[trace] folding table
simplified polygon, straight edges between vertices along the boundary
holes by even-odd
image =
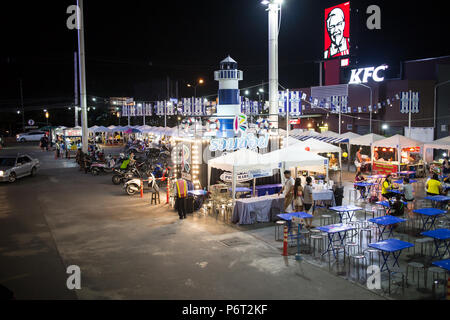
[[[356,211],[361,211],[364,209],[363,208],[351,205],[346,206],[332,207],[329,209],[338,213],[340,218],[340,223],[343,223],[343,218],[344,214],[348,216],[349,222],[351,222],[354,215]]]
[[[446,270],[448,272],[450,272],[450,259],[447,259],[445,260],[438,261],[436,262],[431,263],[436,266]]]
[[[445,256],[447,252],[450,254],[450,244],[448,240],[450,240],[450,230],[448,229],[435,229],[437,230],[428,231],[420,233],[424,236],[429,237],[434,239],[434,241],[436,249],[433,255],[433,258],[441,258],[441,259]],[[444,251],[441,255],[440,253],[440,249],[444,247]]]
[[[398,184],[404,184],[404,180],[402,179],[401,180],[397,180],[393,182],[395,183]],[[413,183],[417,183],[418,181],[419,180],[410,179],[410,181],[408,181],[412,184]]]
[[[354,186],[367,188],[366,191],[365,196],[363,197],[364,201],[366,199],[369,194],[370,196],[373,186],[374,186],[378,185],[376,183],[366,182],[358,182],[354,184]]]
[[[292,213],[278,214],[277,217],[288,222],[289,232],[291,232],[291,230],[292,224],[291,226],[292,218],[294,217],[302,219],[312,219],[313,217],[313,216],[307,213],[303,212],[295,212],[297,213]]]
[[[388,264],[388,260],[391,254],[392,254],[395,260],[393,266],[398,265],[396,266],[400,267],[398,260],[403,250],[414,246],[414,244],[396,239],[390,239],[375,243],[369,244],[369,247],[376,249],[381,251],[383,259],[383,264],[381,268],[381,272],[385,270],[390,271]]]
[[[412,211],[415,213],[419,214],[421,218],[423,223],[423,227],[422,231],[430,230],[434,228],[435,222],[437,218],[438,217],[446,214],[446,211],[435,208],[421,208],[423,209],[419,209]],[[428,229],[427,225],[429,225]]]
[[[336,258],[334,243],[339,241],[340,245],[344,245],[344,242],[347,236],[347,232],[355,230],[354,226],[344,224],[340,224],[330,225],[317,228],[319,230],[328,234],[328,245],[327,250],[323,252],[322,256],[331,251]],[[338,239],[335,239],[336,235],[338,236]]]
[[[380,201],[376,203],[376,204],[384,207],[386,212],[386,215],[390,215],[389,214],[391,207],[389,201],[385,200],[381,201]],[[406,205],[408,205],[406,204],[408,203],[403,201],[403,204]]]
[[[438,195],[436,196],[429,196],[425,197],[426,200],[430,200],[432,203],[434,208],[437,204],[439,202],[445,202],[450,201],[450,197],[446,196]]]
[[[383,234],[386,233],[386,229],[391,226],[404,222],[408,221],[394,216],[386,215],[388,216],[379,217],[372,219],[367,220],[377,225],[379,232],[379,236],[378,241],[384,240],[383,239]],[[390,228],[388,237],[391,237],[393,234],[393,228]]]

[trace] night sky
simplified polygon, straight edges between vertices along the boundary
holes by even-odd
[[[238,61],[240,69],[244,71],[243,87],[255,86],[267,80],[268,42],[267,13],[259,0],[113,1],[85,0],[87,84],[89,95],[98,97],[129,96],[144,100],[165,99],[166,76],[179,81],[181,96],[192,96],[194,91],[185,85],[201,77],[206,80],[206,85],[198,89],[198,96],[215,95],[218,86],[213,77],[213,71],[217,69],[219,61],[229,54]],[[30,107],[44,105],[50,106],[73,101],[73,52],[77,49],[76,32],[66,29],[66,8],[76,1],[9,1],[9,5],[2,4],[0,15],[2,47],[0,54],[1,85],[0,92],[0,109],[15,107],[19,100],[19,78],[23,79],[25,106]],[[404,60],[450,55],[448,15],[444,1],[415,2],[411,1],[356,1],[352,1],[352,32],[351,45],[357,55],[352,60],[362,66],[384,64],[398,65]],[[280,31],[280,84],[291,89],[318,85],[318,65],[314,63],[323,56],[324,9],[345,1],[285,0]],[[372,4],[378,4],[382,10],[382,31],[369,31],[366,27],[366,7]]]

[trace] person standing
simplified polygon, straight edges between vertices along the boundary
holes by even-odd
[[[188,186],[187,181],[183,179],[178,179],[174,184],[174,193],[176,196],[175,206],[178,211],[178,213],[180,220],[186,219],[187,211]]]
[[[305,212],[309,213],[313,215],[314,211],[312,207],[313,205],[313,195],[312,178],[308,176],[306,179],[306,184],[303,191],[303,203]],[[312,228],[312,220],[314,219],[305,219],[307,229]]]
[[[450,163],[449,158],[447,155],[444,159],[444,161],[442,165],[443,168],[442,169],[444,175],[449,175],[450,173]]]
[[[362,148],[359,148],[356,154],[356,156],[355,165],[357,169],[357,173],[361,172],[362,164],[363,166],[364,161],[361,154]]]
[[[303,189],[300,178],[298,178],[295,180],[294,191],[294,202],[295,212],[302,212],[303,210]]]
[[[291,176],[291,172],[287,170],[284,172],[284,176],[286,180],[284,185],[282,189],[278,194],[280,196],[282,192],[285,197],[284,204],[284,213],[288,212],[288,208],[290,213],[292,211],[292,207],[294,196],[294,189],[295,181]]]

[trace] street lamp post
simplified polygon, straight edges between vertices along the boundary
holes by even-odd
[[[197,83],[195,85],[187,84],[187,87],[195,89],[194,90],[194,97],[197,98],[197,87],[198,85],[202,85],[206,82],[202,79],[199,79]]]
[[[267,6],[269,25],[269,115],[270,113],[269,119],[274,125],[276,122],[276,128],[278,128],[278,112],[279,94],[278,90],[279,84],[278,52],[279,21],[279,15],[281,11],[283,0],[264,0],[260,3]]]
[[[83,4],[83,0],[77,0],[78,5],[80,14],[78,18],[79,27],[78,30],[78,46],[79,54],[80,90],[81,103],[82,121],[82,151],[87,154],[88,150],[88,131],[87,108],[87,100],[86,83],[85,60],[85,52],[84,29]]]
[[[370,91],[370,99],[371,107],[370,111],[369,128],[369,133],[372,133],[372,115],[373,111],[372,111],[374,106],[373,105],[373,91],[372,87],[369,86],[364,84],[355,84],[353,85],[358,85],[369,89]]]

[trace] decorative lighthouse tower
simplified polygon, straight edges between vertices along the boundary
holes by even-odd
[[[235,116],[241,114],[241,109],[239,89],[239,81],[243,81],[243,72],[238,70],[238,63],[229,56],[220,63],[220,70],[215,72],[215,80],[219,82],[219,89],[217,110],[217,114],[220,124],[220,130],[217,135],[220,137],[234,137],[235,135],[233,123]]]

